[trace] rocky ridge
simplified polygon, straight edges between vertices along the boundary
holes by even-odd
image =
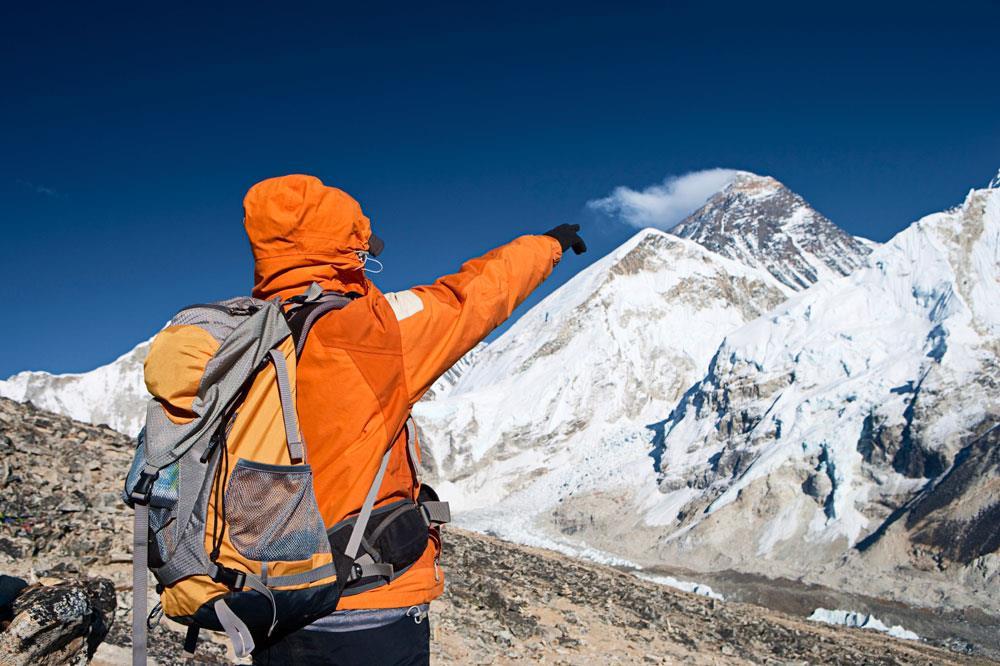
[[[988,663],[985,659],[941,651],[918,641],[901,641],[872,631],[826,626],[748,604],[723,601],[679,591],[609,568],[451,528],[447,535],[444,555],[449,579],[447,594],[433,608],[434,633],[433,654],[435,663],[672,664],[907,664]]]

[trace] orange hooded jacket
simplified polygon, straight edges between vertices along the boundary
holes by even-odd
[[[358,252],[368,250],[370,223],[353,197],[310,176],[293,175],[265,180],[252,187],[244,200],[245,224],[255,262],[253,295],[263,299],[301,295],[314,281],[326,290],[361,294],[346,307],[323,317],[313,326],[297,367],[297,400],[300,424],[313,472],[318,505],[327,527],[358,511],[393,436],[407,419],[412,408],[434,381],[502,322],[550,273],[561,257],[560,243],[549,236],[524,236],[464,264],[459,272],[442,278],[431,285],[383,295],[366,276]],[[397,608],[428,602],[443,593],[444,577],[438,564],[441,544],[432,536],[421,559],[392,583],[342,600],[339,609]],[[405,440],[394,447],[376,506],[407,497],[416,499],[419,489],[406,456]]]

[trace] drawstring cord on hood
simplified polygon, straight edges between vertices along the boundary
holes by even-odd
[[[377,259],[369,253],[364,251],[358,251],[358,255],[362,262],[362,270],[370,274],[380,274],[384,269],[384,265]],[[370,262],[376,264],[378,268],[377,270],[372,270],[367,267]]]

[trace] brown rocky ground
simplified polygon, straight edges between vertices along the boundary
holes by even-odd
[[[703,664],[914,664],[991,663],[917,642],[897,640],[880,633],[821,625],[753,605],[718,601],[641,580],[631,574],[451,528],[447,533],[445,558],[449,583],[448,592],[433,611],[434,653],[439,663],[489,663],[530,662],[561,664],[668,663]]]
[[[448,592],[432,607],[433,649],[435,663],[598,663],[925,664],[989,662],[918,642],[899,641],[873,632],[824,626],[748,604],[716,601],[667,588],[620,571],[450,528],[446,536],[445,562],[449,578]],[[111,580],[117,593],[117,608],[109,635],[96,652],[95,663],[128,663],[131,513],[117,497],[133,448],[128,438],[106,428],[92,426],[0,398],[0,572],[28,581],[98,575]],[[180,663],[180,634],[165,620],[152,632],[151,655],[157,664]],[[204,663],[230,661],[222,641],[201,641],[198,660]]]

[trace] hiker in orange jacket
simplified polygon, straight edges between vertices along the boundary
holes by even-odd
[[[255,260],[253,296],[264,299],[292,297],[303,293],[314,282],[326,289],[355,297],[344,309],[327,314],[313,325],[297,366],[297,388],[300,425],[312,468],[317,502],[327,529],[359,511],[391,438],[416,436],[403,426],[412,408],[438,377],[511,315],[512,311],[547,277],[568,247],[579,254],[587,250],[576,225],[561,225],[543,235],[525,235],[464,264],[459,271],[429,285],[384,295],[365,275],[365,261],[383,248],[357,201],[344,192],[306,175],[291,175],[262,181],[251,188],[244,201],[245,225]],[[426,664],[429,660],[428,603],[444,591],[444,573],[439,562],[441,543],[436,528],[430,528],[422,554],[405,571],[386,584],[343,597],[336,612],[255,651],[253,663]],[[417,499],[420,489],[406,454],[408,441],[392,449],[375,508],[403,499]]]

